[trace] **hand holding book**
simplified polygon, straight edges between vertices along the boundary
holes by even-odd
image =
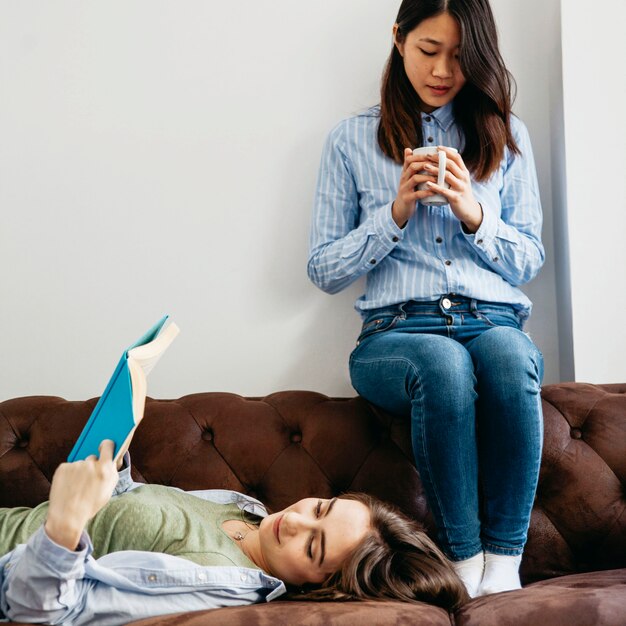
[[[53,477],[50,491],[48,512],[45,524],[45,532],[52,541],[70,550],[76,550],[85,526],[109,501],[118,479],[118,475],[113,460],[113,441],[106,440],[101,443],[99,458],[90,457],[85,460],[71,463],[62,463],[56,470]]]

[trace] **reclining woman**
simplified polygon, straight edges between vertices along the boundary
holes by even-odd
[[[468,599],[465,588],[444,555],[416,524],[386,504],[366,494],[350,494],[330,499],[307,498],[271,515],[260,502],[237,492],[218,490],[186,492],[171,487],[134,483],[130,476],[130,456],[126,454],[114,462],[112,441],[102,442],[100,456],[58,466],[52,481],[49,501],[34,508],[0,509],[0,564],[0,615],[15,621],[56,624],[116,624],[162,614],[239,605],[273,600],[289,590],[303,600],[378,600],[425,601],[452,610]]]

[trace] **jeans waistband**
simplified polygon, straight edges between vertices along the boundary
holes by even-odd
[[[365,319],[365,321],[375,316],[391,315],[405,317],[412,314],[429,314],[464,313],[462,312],[472,313],[486,310],[517,314],[513,306],[506,303],[496,303],[483,301],[451,293],[443,295],[438,299],[433,301],[419,301],[411,300],[407,302],[393,305],[369,311]]]

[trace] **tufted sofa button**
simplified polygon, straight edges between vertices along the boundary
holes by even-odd
[[[574,439],[582,439],[582,433],[581,429],[573,427],[570,431],[571,437]]]
[[[300,443],[302,440],[302,434],[298,432],[294,432],[296,433],[292,433],[290,439],[292,443]]]
[[[26,438],[22,438],[16,442],[16,447],[23,448],[27,447],[29,443],[29,440]]]
[[[214,436],[213,430],[209,429],[205,429],[207,430],[204,430],[201,436],[203,440],[208,441],[212,441]]]

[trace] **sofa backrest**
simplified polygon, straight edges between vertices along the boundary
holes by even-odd
[[[225,488],[245,492],[263,501],[272,510],[278,510],[301,498],[311,496],[331,497],[346,491],[365,491],[392,502],[421,522],[433,534],[433,526],[419,478],[412,459],[408,418],[385,414],[360,398],[333,399],[311,391],[284,391],[261,398],[249,398],[227,393],[200,393],[173,400],[147,400],[145,415],[130,448],[136,480],[191,489]],[[525,582],[577,572],[626,566],[626,385],[590,385],[573,383],[548,386],[543,391],[545,430],[542,471],[521,573]],[[46,396],[34,396],[0,402],[0,506],[33,506],[46,499],[54,470],[67,456],[97,400],[79,402]]]

